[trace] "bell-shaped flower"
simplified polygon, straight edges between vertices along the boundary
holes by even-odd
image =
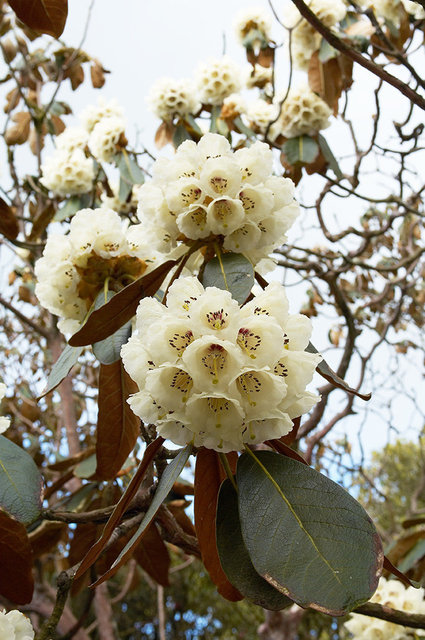
[[[223,246],[226,251],[232,251],[238,253],[245,253],[248,258],[254,246],[255,248],[261,238],[261,232],[258,226],[252,222],[247,222],[241,226],[224,238]]]
[[[254,419],[263,418],[266,413],[270,411],[270,407],[277,407],[285,397],[287,392],[287,386],[284,380],[266,370],[261,370],[244,368],[234,381],[241,397],[241,404],[245,411],[246,419]],[[282,414],[276,411],[275,418]]]
[[[241,201],[248,220],[258,222],[271,213],[274,207],[274,196],[272,190],[260,185],[253,187],[247,183],[239,194],[239,198]]]
[[[203,200],[203,194],[201,184],[199,180],[192,178],[183,177],[171,183],[165,190],[165,195],[168,207],[173,212],[178,212],[186,208]]]
[[[219,235],[221,234],[226,235],[233,232],[244,224],[246,215],[241,202],[238,198],[222,197],[214,200],[209,204],[207,211],[207,220],[209,227],[213,233]]]
[[[249,147],[244,147],[236,151],[234,155],[237,164],[241,173],[243,182],[252,185],[257,185],[258,183],[263,182],[271,175],[273,163],[273,153],[267,144],[258,141]]]
[[[200,182],[202,187],[206,194],[212,198],[218,198],[224,196],[232,198],[236,197],[241,188],[241,177],[239,168],[233,157],[223,156],[218,157],[212,157],[205,161],[200,174]]]
[[[203,205],[192,204],[183,212],[177,217],[177,225],[180,231],[187,237],[191,239],[197,239],[206,237],[210,230],[207,221],[207,207]]]
[[[214,287],[207,287],[202,295],[190,305],[190,318],[193,324],[193,332],[196,337],[207,334],[216,335],[222,339],[235,340],[238,331],[239,307],[237,301],[233,299],[230,292],[221,290]]]
[[[160,367],[148,372],[146,376],[146,389],[157,404],[168,412],[172,411],[178,412],[184,410],[184,406],[190,397],[193,386],[193,379],[183,367],[179,367],[172,365],[161,365]]]
[[[254,315],[243,317],[240,321],[241,325],[238,331],[237,339],[237,343],[244,355],[244,362],[246,366],[254,366],[260,368],[271,365],[282,350],[285,338],[285,334],[274,318],[264,315],[260,316]]]
[[[196,382],[196,386],[202,390],[216,391],[219,389],[226,389],[231,379],[235,377],[235,372],[240,371],[242,364],[242,354],[235,344],[227,340],[222,340],[212,335],[204,335],[193,342],[183,353],[182,360],[186,368]]]

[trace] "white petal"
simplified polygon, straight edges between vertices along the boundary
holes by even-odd
[[[192,304],[205,293],[205,289],[196,277],[179,277],[170,287],[167,297],[167,306],[174,315],[178,315],[182,317],[187,317]]]
[[[239,306],[236,300],[234,300],[229,292],[213,287],[207,287],[204,293],[190,305],[190,318],[193,323],[193,332],[195,336],[206,334],[215,334],[222,339],[235,341],[239,327]]]
[[[228,197],[222,197],[212,201],[209,205],[207,211],[207,221],[209,229],[216,234],[228,235],[244,224],[246,218],[244,209],[240,200]]]
[[[259,368],[263,367],[267,365],[270,367],[283,349],[284,339],[285,335],[282,329],[273,318],[265,315],[261,316],[251,315],[252,316],[241,319],[241,326],[238,333],[237,342],[244,354],[245,365],[250,366],[254,365]]]
[[[189,206],[186,211],[178,215],[177,220],[177,225],[180,231],[187,237],[193,239],[199,239],[208,236],[211,231],[207,222],[207,207],[195,204]]]
[[[240,190],[241,184],[241,178],[239,169],[237,164],[232,157],[222,156],[221,157],[208,159],[204,164],[201,171],[200,178],[201,185],[206,194],[213,198],[218,198],[224,196],[232,198],[236,197]]]
[[[194,380],[198,390],[205,391],[216,391],[220,389],[224,390],[228,387],[230,380],[234,378],[241,369],[242,355],[236,345],[229,341],[220,339],[213,335],[205,335],[197,339],[188,346],[183,355],[182,359],[185,366]]]
[[[247,422],[253,419],[261,419],[265,416],[271,413],[276,417],[281,416],[280,404],[285,397],[287,392],[287,386],[284,379],[267,371],[261,370],[246,369],[234,379],[241,398],[241,404],[245,412]]]
[[[273,282],[267,286],[265,290],[258,295],[241,309],[241,316],[245,318],[253,314],[260,316],[265,315],[270,316],[285,330],[288,317],[288,303],[284,287],[277,282]]]
[[[185,404],[188,400],[191,394],[193,382],[192,378],[183,367],[178,367],[170,365],[162,365],[162,366],[147,373],[146,378],[146,390],[160,407],[162,407],[167,413],[176,411],[181,413],[185,408]]]

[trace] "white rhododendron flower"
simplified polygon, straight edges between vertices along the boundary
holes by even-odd
[[[127,142],[125,135],[125,122],[121,117],[115,116],[111,116],[100,120],[94,127],[89,138],[89,146],[92,153],[97,160],[105,162],[111,162],[114,156],[121,148],[126,146]]]
[[[118,103],[116,99],[108,101],[101,97],[98,100],[97,105],[89,105],[78,115],[82,121],[84,126],[89,133],[91,133],[98,122],[105,118],[114,117],[123,118],[124,114],[123,108]]]
[[[103,191],[100,196],[103,208],[111,209],[121,214],[126,214],[133,210],[137,209],[138,203],[138,198],[137,193],[139,185],[133,185],[133,186],[130,198],[124,202],[119,198],[119,182],[113,182],[110,184],[113,195],[109,196]]]
[[[420,20],[425,19],[425,8],[421,6],[418,2],[415,2],[411,0],[401,0],[402,3],[406,12],[412,15],[416,20]]]
[[[266,13],[262,7],[252,7],[248,9],[245,9],[237,14],[234,25],[237,39],[243,44],[246,37],[252,32],[257,31],[264,41],[269,41],[271,36],[271,22],[270,15]]]
[[[70,152],[65,149],[58,149],[42,164],[41,169],[43,175],[40,181],[44,186],[56,195],[61,196],[74,195],[86,193],[92,189],[94,177],[94,168],[92,158],[87,158],[81,148],[76,147]]]
[[[242,87],[242,78],[243,74],[241,68],[228,56],[226,55],[219,59],[210,59],[200,64],[197,69],[195,76],[199,99],[203,104],[220,105],[226,97],[234,93],[238,93]]]
[[[278,110],[275,104],[271,104],[260,98],[247,105],[246,116],[253,128],[260,133],[264,133],[269,125],[277,116]]]
[[[406,588],[402,583],[396,580],[387,580],[381,576],[377,590],[370,601],[376,603],[398,610],[410,613],[425,614],[425,602],[424,597],[425,591],[423,588],[417,589],[410,586]],[[371,619],[359,614],[351,614],[350,618],[344,625],[352,635],[355,640],[409,640],[412,636],[412,629],[380,619],[375,618]],[[425,636],[425,631],[420,629],[414,629],[415,635]]]
[[[146,422],[155,423],[159,434],[179,445],[190,443],[225,452],[242,449],[245,443],[258,443],[283,436],[292,429],[294,418],[310,410],[320,397],[305,390],[322,356],[305,352],[311,332],[311,320],[299,314],[290,315],[284,287],[274,282],[241,309],[228,291],[210,287],[204,288],[195,277],[177,279],[170,287],[166,307],[153,298],[144,298],[137,309],[136,332],[122,348],[121,354],[125,368],[141,389],[128,400],[133,411]]]
[[[292,3],[288,3],[285,7],[285,11],[283,15],[283,20],[286,26],[294,29],[292,35],[292,53],[295,66],[302,69],[306,69],[313,53],[319,49],[321,40],[321,36],[308,21],[303,18],[297,8]],[[347,7],[343,0],[310,0],[307,4],[325,26],[329,28],[333,27],[345,17],[347,11]]]
[[[240,94],[236,93],[232,94],[224,99],[221,114],[220,114],[222,118],[233,118],[239,116],[245,112],[246,108],[246,99]]]
[[[191,81],[184,79],[177,80],[169,78],[160,78],[152,87],[148,96],[147,101],[152,112],[158,117],[164,121],[170,121],[176,116],[183,116],[196,114],[199,110],[201,105],[195,94],[195,89]]]
[[[0,434],[5,432],[8,428],[10,425],[10,419],[6,418],[7,417],[0,416]],[[0,383],[0,401],[4,398],[6,391],[6,385],[2,383]]]
[[[264,67],[258,64],[255,64],[247,78],[246,83],[247,88],[259,87],[263,88],[267,85],[272,81],[272,67]]]
[[[18,610],[13,610],[7,613],[0,611],[0,638],[3,640],[34,640],[34,630],[29,619]]]
[[[329,106],[318,95],[313,92],[306,85],[290,91],[282,106],[278,120],[272,126],[270,132],[270,138],[274,140],[279,134],[289,138],[295,137],[301,135],[315,135],[317,132],[330,126],[329,118],[332,112]],[[283,96],[276,97],[276,104],[280,104],[279,103]]]
[[[74,333],[80,326],[92,305],[98,293],[104,289],[105,281],[110,290],[117,291],[144,273],[147,268],[152,266],[156,257],[147,243],[140,225],[129,226],[124,223],[116,212],[102,207],[98,209],[82,209],[72,218],[69,235],[53,234],[49,236],[42,256],[35,264],[35,273],[37,280],[35,292],[42,306],[61,318],[58,325],[62,333]]]
[[[62,133],[55,138],[56,148],[70,153],[77,148],[83,150],[88,143],[89,135],[87,131],[82,127],[67,127]]]
[[[198,143],[186,141],[181,144],[173,158],[160,158],[153,166],[153,180],[139,188],[139,218],[158,251],[164,252],[181,251],[181,246],[185,239],[190,241],[203,238],[222,243],[224,250],[242,253],[255,263],[269,255],[273,249],[282,244],[286,238],[285,234],[299,213],[299,208],[294,199],[294,186],[291,180],[272,175],[273,154],[266,143],[257,142],[233,153],[227,140],[219,134],[205,134]]]

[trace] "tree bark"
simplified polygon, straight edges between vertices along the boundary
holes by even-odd
[[[110,602],[106,583],[102,583],[95,589],[94,606],[97,622],[97,629],[99,637],[99,640],[118,640],[115,627],[112,607]]]

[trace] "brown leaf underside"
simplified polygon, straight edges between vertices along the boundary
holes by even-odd
[[[0,594],[14,603],[22,605],[30,602],[32,598],[34,586],[32,571],[32,552],[25,526],[13,519],[4,512],[0,511]]]
[[[9,4],[22,22],[32,29],[52,36],[58,38],[63,32],[68,12],[68,4],[67,0],[9,0]]]

